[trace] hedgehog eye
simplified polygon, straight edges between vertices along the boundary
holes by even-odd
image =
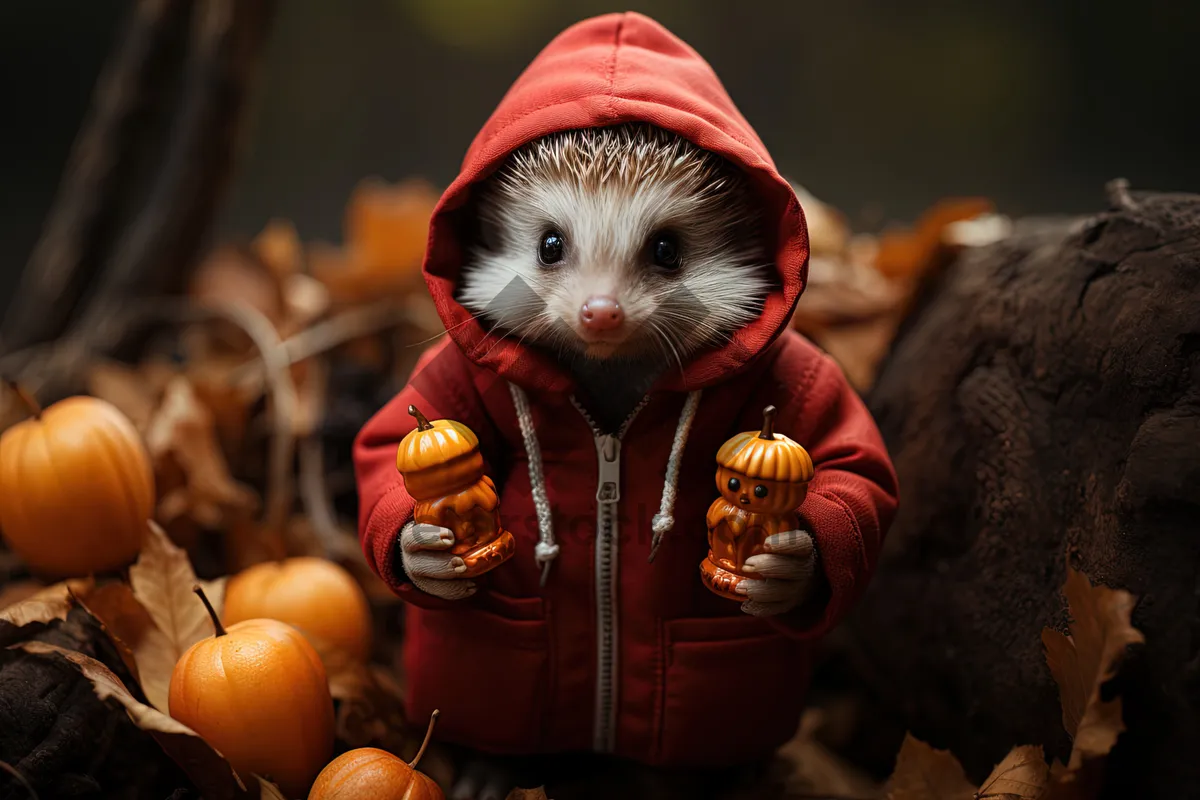
[[[739,479],[735,478],[730,478],[728,482],[728,486],[729,490],[734,491],[738,491],[740,488],[740,483]]]
[[[681,255],[678,237],[668,232],[659,232],[652,236],[650,242],[650,254],[655,266],[663,269],[674,270],[679,269],[681,262]]]
[[[539,248],[539,259],[542,264],[548,266],[561,262],[563,258],[564,247],[565,243],[564,238],[558,231],[549,231],[543,235]]]
[[[755,497],[760,498],[765,498],[768,494],[768,488],[763,485],[756,485],[754,489],[754,493]]]

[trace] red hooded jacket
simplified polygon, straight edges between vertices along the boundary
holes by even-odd
[[[807,275],[808,243],[804,217],[795,195],[706,62],[690,47],[646,16],[629,13],[602,16],[576,24],[559,35],[520,76],[470,147],[459,174],[434,210],[424,270],[427,283],[449,336],[425,352],[406,388],[365,426],[354,447],[361,503],[360,536],[369,562],[408,604],[404,653],[409,713],[418,720],[440,707],[439,737],[486,751],[516,754],[600,750],[655,764],[732,764],[765,756],[795,733],[809,676],[811,640],[832,628],[864,590],[897,502],[895,475],[873,420],[834,362],[787,326]],[[744,168],[762,201],[781,282],[757,320],[740,329],[726,346],[698,354],[684,370],[665,374],[618,438],[598,432],[572,402],[572,379],[551,357],[489,334],[454,298],[462,257],[455,222],[474,184],[493,172],[514,149],[551,132],[643,121],[674,132]],[[755,619],[702,586],[698,568],[707,551],[706,510],[715,497],[715,453],[729,436],[760,427],[763,406],[778,407],[776,428],[808,448],[817,470],[799,514],[815,538],[822,578],[820,593],[804,607],[784,616]],[[501,497],[500,518],[517,539],[517,555],[479,581],[479,592],[467,600],[445,601],[423,593],[405,580],[395,549],[399,530],[412,518],[413,504],[395,467],[396,445],[415,425],[405,409],[414,402],[430,417],[456,418],[475,431]],[[529,400],[559,552],[543,588],[533,551],[539,540],[528,458],[509,383],[522,387]],[[650,564],[651,519],[659,510],[666,466],[687,392],[702,390],[681,463],[673,526]]]

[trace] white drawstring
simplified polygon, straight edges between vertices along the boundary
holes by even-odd
[[[541,585],[545,586],[553,560],[559,555],[560,547],[555,541],[550,507],[548,501],[540,446],[535,431],[527,397],[522,389],[514,384],[509,383],[510,390],[527,454],[531,489],[539,528],[539,541],[535,548],[535,562],[542,567]]]
[[[676,499],[682,454],[696,414],[702,390],[696,390],[689,393],[680,416],[668,461],[659,513],[652,518],[653,537],[648,561],[653,562],[663,537],[674,525],[673,509]]]
[[[547,494],[541,451],[534,426],[527,396],[518,385],[508,383],[527,455],[531,488],[539,530],[539,541],[535,548],[535,560],[542,568],[541,585],[545,586],[553,560],[559,555],[560,547],[555,540],[552,517]],[[653,536],[649,561],[653,561],[663,536],[674,527],[673,511],[677,493],[681,458],[698,408],[701,391],[696,389],[688,395],[678,422],[667,465],[659,512],[652,520]]]

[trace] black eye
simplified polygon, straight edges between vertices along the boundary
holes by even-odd
[[[563,259],[564,246],[564,237],[556,231],[550,231],[543,235],[539,248],[539,256],[540,260],[543,265],[552,265],[558,263]]]
[[[740,481],[736,478],[731,478],[728,482],[728,488],[732,491],[738,491],[740,488]]]
[[[681,253],[678,238],[672,233],[660,232],[651,237],[650,246],[651,257],[656,267],[673,270],[680,268],[681,263]]]
[[[768,490],[766,486],[762,485],[756,485],[754,489],[754,495],[758,498],[765,498],[768,494]]]

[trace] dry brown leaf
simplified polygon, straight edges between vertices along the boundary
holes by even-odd
[[[0,611],[27,599],[48,587],[38,581],[30,580],[22,580],[11,583],[0,588]]]
[[[191,729],[157,710],[138,701],[118,678],[102,663],[83,654],[33,640],[17,646],[33,654],[62,657],[77,667],[91,682],[97,696],[102,700],[114,700],[120,704],[134,723],[154,737],[163,749],[188,775],[206,798],[237,798],[253,796],[226,760]]]
[[[141,645],[147,630],[153,627],[153,623],[146,611],[134,596],[127,583],[113,582],[98,587],[84,595],[77,598],[80,605],[97,620],[113,642],[134,679],[141,683],[140,671],[133,645]]]
[[[128,629],[117,629],[116,633],[131,649],[135,657],[143,690],[155,708],[167,709],[170,678],[176,662],[192,644],[213,634],[212,620],[192,590],[197,584],[201,585],[218,613],[223,606],[224,579],[211,582],[198,581],[185,551],[175,546],[158,526],[151,523],[151,530],[138,560],[129,570],[132,594],[145,610],[152,624],[147,626],[136,620],[136,612],[130,616]]]
[[[20,629],[28,625],[40,623],[49,623],[55,620],[65,620],[74,603],[73,595],[84,594],[94,586],[94,581],[90,578],[67,581],[42,588],[0,610],[0,647],[10,643],[18,639]]]
[[[271,219],[250,244],[250,249],[275,277],[278,282],[303,271],[303,246],[293,222],[285,219]]]
[[[393,680],[383,670],[362,663],[344,651],[319,640],[311,640],[322,659],[328,677],[331,696],[338,702],[336,729],[337,738],[351,747],[375,746],[393,752],[400,753],[420,739],[410,734],[404,713],[402,693]],[[428,763],[423,769],[428,772]]]
[[[917,277],[939,266],[939,257],[944,254],[947,246],[943,240],[943,234],[949,225],[981,216],[994,210],[992,203],[984,198],[947,198],[935,204],[920,217],[912,230],[885,231],[879,238],[875,266],[886,277]]]
[[[789,764],[790,769],[785,781],[785,792],[790,795],[868,798],[879,795],[879,786],[866,775],[848,764],[817,739],[817,734],[826,724],[826,713],[824,709],[810,708],[805,710],[797,734],[778,751],[778,756]]]
[[[506,800],[549,800],[545,791],[544,786],[532,789],[515,788],[506,796]]]
[[[343,249],[320,244],[309,247],[308,253],[312,274],[326,286],[334,303],[341,306],[374,301],[420,289],[420,268],[427,240],[429,220],[439,193],[425,181],[411,180],[395,184],[369,178],[357,186],[347,206]]]
[[[259,787],[259,796],[260,800],[287,800],[281,789],[275,784],[257,775],[254,775]]]
[[[887,786],[887,800],[972,800],[976,788],[966,778],[962,767],[951,752],[936,749],[908,734],[905,738],[897,757],[895,769]]]
[[[129,418],[140,432],[145,432],[157,406],[162,386],[151,380],[147,370],[137,369],[115,362],[101,362],[90,368],[87,380],[88,391],[91,395],[108,401]]]
[[[280,280],[252,247],[227,245],[214,249],[195,270],[188,292],[197,303],[219,305],[245,304],[261,312],[277,329],[285,315],[285,301]],[[251,344],[243,331],[220,324],[214,324],[217,335],[234,350],[248,350]]]
[[[1105,702],[1101,695],[1102,686],[1115,677],[1128,647],[1144,642],[1144,637],[1130,622],[1137,599],[1128,592],[1099,585],[1093,587],[1084,574],[1068,566],[1063,590],[1070,613],[1069,636],[1047,628],[1042,633],[1048,665],[1060,689],[1064,726],[1073,739],[1072,752],[1061,782],[1091,781],[1096,778],[1081,775],[1085,765],[1091,772],[1111,750],[1124,728],[1120,697]]]
[[[1043,750],[1040,746],[1027,745],[1013,748],[1005,759],[998,764],[989,776],[981,785],[976,796],[980,800],[1039,800],[1045,796],[1050,779],[1050,769],[1044,758]]]
[[[147,447],[155,463],[156,474],[170,463],[178,466],[184,477],[184,486],[166,491],[159,501],[157,517],[165,523],[186,515],[205,527],[220,527],[230,513],[248,513],[257,507],[257,496],[251,489],[233,480],[216,439],[214,418],[210,410],[200,402],[192,385],[186,377],[176,376],[166,387],[161,404],[150,423],[146,433]]]
[[[809,236],[810,255],[814,258],[829,256],[839,256],[845,252],[850,240],[850,229],[844,214],[835,208],[818,199],[802,186],[793,183],[792,186],[799,200],[804,213]]]

